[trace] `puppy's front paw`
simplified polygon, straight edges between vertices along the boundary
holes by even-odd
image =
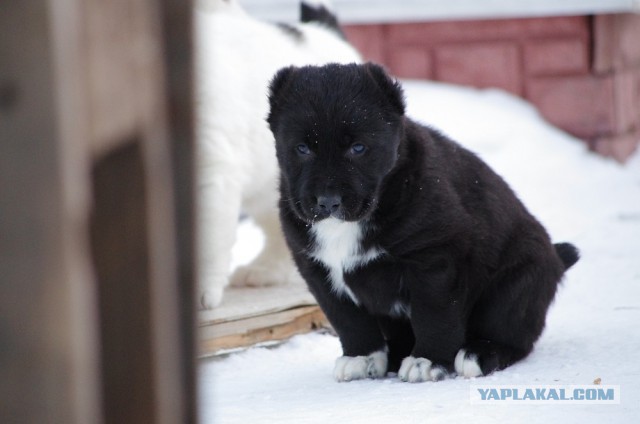
[[[336,361],[334,369],[334,376],[336,380],[340,382],[369,378],[380,378],[386,375],[388,362],[387,353],[383,351],[378,351],[366,356],[359,356],[355,357],[345,356],[339,357]]]
[[[446,377],[447,373],[443,367],[435,365],[429,360],[425,358],[409,356],[404,359],[398,372],[398,376],[402,381],[414,383],[428,381],[438,381],[442,380]]]
[[[199,307],[206,310],[211,309],[220,305],[222,301],[223,296],[224,286],[220,285],[215,285],[205,289],[201,289],[199,293]]]

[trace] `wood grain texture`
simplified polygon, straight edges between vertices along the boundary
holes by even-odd
[[[227,350],[248,347],[261,343],[283,341],[295,335],[306,333],[323,328],[330,328],[328,321],[318,306],[305,306],[239,320],[220,323],[202,327],[200,333],[200,355],[205,356],[220,353]]]

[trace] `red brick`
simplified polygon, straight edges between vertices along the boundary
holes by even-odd
[[[497,42],[493,43],[469,43],[445,46],[436,49],[435,56],[435,76],[437,80],[483,88],[490,87],[501,88],[516,94],[522,95],[522,85],[519,52],[517,45],[507,42]]]
[[[474,42],[484,40],[508,40],[528,38],[559,36],[587,36],[589,31],[588,18],[584,17],[559,17],[543,18],[460,21],[431,22],[427,23],[411,23],[388,25],[388,42],[393,45],[402,44],[432,45],[443,42],[464,41]]]
[[[527,97],[538,106],[545,117],[555,124],[574,134],[588,139],[596,136],[625,133],[633,129],[640,128],[640,70],[635,71],[617,72],[604,76],[552,77],[532,79],[527,82]]]
[[[415,78],[430,79],[433,77],[432,70],[432,65],[429,51],[419,48],[407,47],[388,52],[388,64],[393,74],[399,77],[406,78]]]
[[[615,15],[600,15],[594,17],[593,32],[592,36],[593,40],[593,68],[595,72],[603,73],[608,72],[614,68],[616,46],[617,33],[615,29]]]
[[[631,14],[620,14],[616,15],[600,15],[595,17],[593,29],[594,51],[594,71],[604,73],[613,70],[640,66],[640,16]]]
[[[636,130],[625,134],[605,137],[600,137],[590,143],[591,149],[598,153],[608,157],[612,157],[619,162],[623,163],[637,150],[640,143],[640,131]]]
[[[343,28],[348,41],[362,54],[363,59],[385,64],[385,42],[384,35],[385,27],[382,25],[350,25]]]
[[[622,133],[634,128],[640,128],[640,69],[633,71],[623,71],[617,72],[613,75],[614,85],[615,107],[615,132]]]
[[[552,123],[577,136],[586,139],[592,139],[607,134],[615,133],[615,111],[613,79],[609,77],[597,77],[588,75],[575,77],[551,77],[531,79],[527,82],[526,97],[539,108],[542,115]]]
[[[620,59],[623,66],[632,67],[640,66],[640,15],[636,14],[625,14],[621,15],[618,15],[618,18],[619,48]]]
[[[527,42],[524,47],[524,55],[525,67],[528,74],[537,76],[548,75],[573,74],[586,74],[589,70],[589,56],[587,38],[572,38],[568,39],[534,40]]]

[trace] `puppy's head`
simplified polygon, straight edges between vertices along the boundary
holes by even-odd
[[[281,171],[282,195],[302,221],[313,222],[330,216],[347,221],[356,221],[368,218],[376,207],[383,181],[396,164],[402,132],[402,123],[405,107],[401,87],[379,66],[371,63],[362,65],[344,65],[332,64],[319,67],[312,66],[284,68],[275,75],[270,86],[270,112],[267,120],[275,137],[277,156]]]

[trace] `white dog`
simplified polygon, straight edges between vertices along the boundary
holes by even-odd
[[[200,304],[205,308],[212,308],[221,302],[224,288],[229,282],[231,253],[241,210],[249,214],[265,234],[265,248],[251,264],[237,270],[231,278],[232,284],[253,286],[291,283],[301,281],[281,233],[277,207],[278,171],[273,137],[265,120],[268,113],[268,83],[277,70],[288,65],[324,64],[329,62],[350,63],[360,61],[360,56],[342,37],[333,15],[323,6],[303,5],[303,19],[309,22],[292,25],[275,25],[259,21],[246,14],[234,0],[202,0],[196,13],[197,155]]]

